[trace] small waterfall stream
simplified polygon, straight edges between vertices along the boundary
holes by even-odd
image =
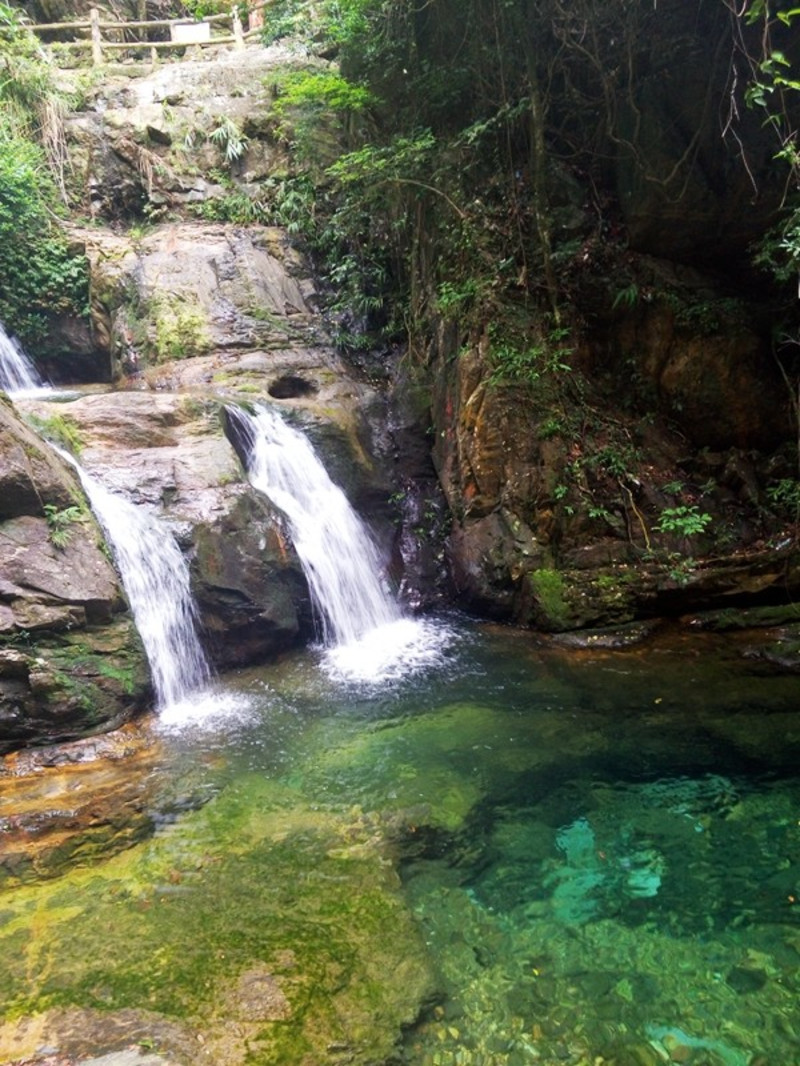
[[[92,508],[112,548],[122,581],[149,663],[159,709],[178,704],[208,683],[211,673],[197,635],[194,603],[191,595],[188,565],[174,538],[165,526],[142,509],[107,489],[61,449],[56,449],[77,471]]]
[[[334,484],[307,438],[289,425],[275,412],[257,405],[254,415],[234,406],[225,409],[244,454],[243,459],[251,485],[269,498],[288,518],[295,548],[305,573],[326,646],[325,662],[334,675],[347,680],[378,682],[411,674],[437,661],[450,638],[447,627],[406,617],[381,583],[381,560],[369,531],[352,508],[342,490]]]
[[[0,389],[13,396],[43,388],[44,384],[31,361],[17,340],[7,334],[1,322],[0,325]]]
[[[379,555],[369,533],[338,486],[333,483],[305,436],[291,427],[277,414],[263,407],[257,407],[254,417],[241,410],[227,409],[243,429],[250,444],[250,454],[246,464],[249,478],[254,487],[265,494],[289,518],[294,545],[306,574],[314,606],[322,628],[324,644],[328,646],[348,644],[361,639],[370,631],[398,620],[401,612],[381,585]]]

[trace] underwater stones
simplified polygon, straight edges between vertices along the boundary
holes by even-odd
[[[180,1063],[196,1063],[205,1057],[205,1048],[189,1027],[146,1010],[129,1010],[108,1011],[90,1009],[56,1008],[6,1021],[0,1025],[0,1061],[21,1061],[30,1066],[85,1066],[89,1063],[105,1066],[176,1066]],[[145,1049],[159,1047],[159,1054]]]
[[[59,875],[75,861],[103,857],[134,844],[152,831],[153,823],[149,810],[154,798],[153,770],[160,758],[158,744],[134,727],[127,727],[114,733],[55,748],[16,753],[0,761],[0,887]]]
[[[740,994],[746,994],[760,990],[767,982],[768,976],[764,970],[746,966],[738,966],[731,969],[726,975],[725,979],[728,985]]]
[[[617,1066],[663,1066],[664,1060],[649,1043],[627,1043],[617,1047],[604,1050],[604,1060]]]
[[[637,645],[647,640],[663,623],[658,618],[596,629],[586,629],[575,632],[555,634],[550,639],[557,645],[570,648],[585,649],[594,648],[619,649]]]
[[[422,939],[402,900],[379,832],[332,811],[315,810],[295,791],[255,774],[240,778],[205,805],[170,822],[170,829],[90,869],[75,868],[57,881],[19,888],[0,902],[0,978],[5,1002],[24,1013],[24,1019],[0,1025],[0,1061],[24,1057],[45,1044],[68,1056],[117,1054],[133,1044],[155,1048],[170,1062],[241,1066],[248,1061],[270,1066],[339,1066],[343,1061],[362,1066],[390,1060],[404,1028],[412,1023],[437,988]],[[25,965],[27,951],[55,953],[64,963],[57,977],[60,1012],[47,1010],[51,975]],[[16,950],[18,935],[29,936],[31,907],[47,917],[35,924],[21,958]],[[104,1027],[95,1025],[95,1009],[105,1017]]]
[[[484,793],[485,783],[476,779],[474,771],[474,751],[484,745],[495,752],[492,772],[501,778],[519,769],[526,756],[519,747],[508,743],[507,727],[503,714],[478,704],[448,705],[431,714],[366,726],[350,737],[341,737],[331,746],[327,723],[311,733],[310,755],[302,774],[317,794],[342,801],[349,795],[379,811],[394,821],[405,811],[408,823],[449,831],[459,830]]]
[[[743,652],[748,658],[761,660],[777,668],[794,673],[800,673],[800,625],[797,624],[783,628],[772,635],[777,639],[757,645],[752,645]]]
[[[262,963],[247,970],[239,976],[227,1000],[227,1011],[231,1017],[250,1022],[277,1021],[289,1018],[293,1012],[288,999],[282,990],[279,979]]]

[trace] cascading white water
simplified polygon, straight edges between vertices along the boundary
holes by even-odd
[[[107,489],[62,450],[56,449],[77,471],[93,511],[105,533],[117,563],[124,588],[148,659],[159,709],[177,704],[209,682],[210,670],[197,635],[194,602],[191,595],[187,563],[170,531],[145,511]]]
[[[445,626],[406,618],[380,582],[381,563],[375,543],[340,488],[333,483],[306,437],[288,425],[276,412],[258,406],[254,416],[238,408],[227,409],[243,446],[249,448],[244,461],[251,484],[266,495],[289,519],[294,546],[304,570],[328,649],[324,660],[332,675],[345,680],[379,682],[402,677],[437,662],[451,635]]]
[[[12,396],[41,389],[44,384],[29,358],[17,340],[6,333],[4,327],[0,323],[0,388]]]
[[[277,414],[263,407],[257,407],[255,417],[239,410],[238,415],[250,423],[251,453],[247,462],[248,476],[254,487],[265,494],[289,519],[294,545],[305,572],[326,645],[347,644],[360,639],[368,632],[399,619],[400,612],[381,584],[379,555],[369,533],[338,486],[332,482],[306,437],[291,427]]]

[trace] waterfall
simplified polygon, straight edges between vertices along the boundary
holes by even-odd
[[[327,646],[349,644],[362,638],[370,631],[400,618],[399,610],[382,586],[380,578],[381,564],[378,553],[369,533],[338,486],[333,483],[306,437],[291,427],[278,414],[259,406],[253,417],[240,409],[227,408],[228,416],[233,419],[249,449],[245,462],[251,484],[269,498],[288,517],[294,545],[307,579],[314,607],[322,628],[323,641]]]
[[[234,406],[226,408],[229,433],[247,471],[251,484],[265,495],[287,516],[295,548],[305,573],[315,609],[321,623],[326,650],[322,664],[336,680],[379,683],[404,678],[441,661],[441,653],[453,637],[447,625],[406,618],[380,582],[381,563],[375,543],[340,488],[333,483],[306,437],[285,423],[277,413],[259,406],[254,416]]]
[[[191,595],[188,565],[173,536],[166,527],[142,509],[107,489],[61,449],[55,449],[75,467],[92,508],[111,546],[134,619],[147,655],[159,709],[178,703],[210,681],[210,670],[197,635],[194,602]]]
[[[17,340],[7,334],[4,328],[0,322],[0,389],[11,395],[34,391],[43,387],[43,383],[29,358]]]

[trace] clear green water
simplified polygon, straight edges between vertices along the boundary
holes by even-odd
[[[241,698],[241,711],[197,728],[168,731],[159,828],[152,839],[116,856],[40,883],[19,886],[0,896],[0,993],[10,1023],[37,1012],[76,1006],[93,1011],[143,1010],[201,1033],[214,1061],[302,1064],[401,1061],[415,1066],[636,1065],[673,1061],[710,1066],[798,1066],[800,1060],[800,831],[800,678],[765,673],[734,646],[688,631],[644,650],[575,652],[540,647],[528,633],[464,626],[434,671],[383,687],[332,685],[310,652],[224,680]],[[159,1041],[181,1057],[179,1037],[159,1030]],[[242,1008],[255,986],[261,989],[261,1006]]]

